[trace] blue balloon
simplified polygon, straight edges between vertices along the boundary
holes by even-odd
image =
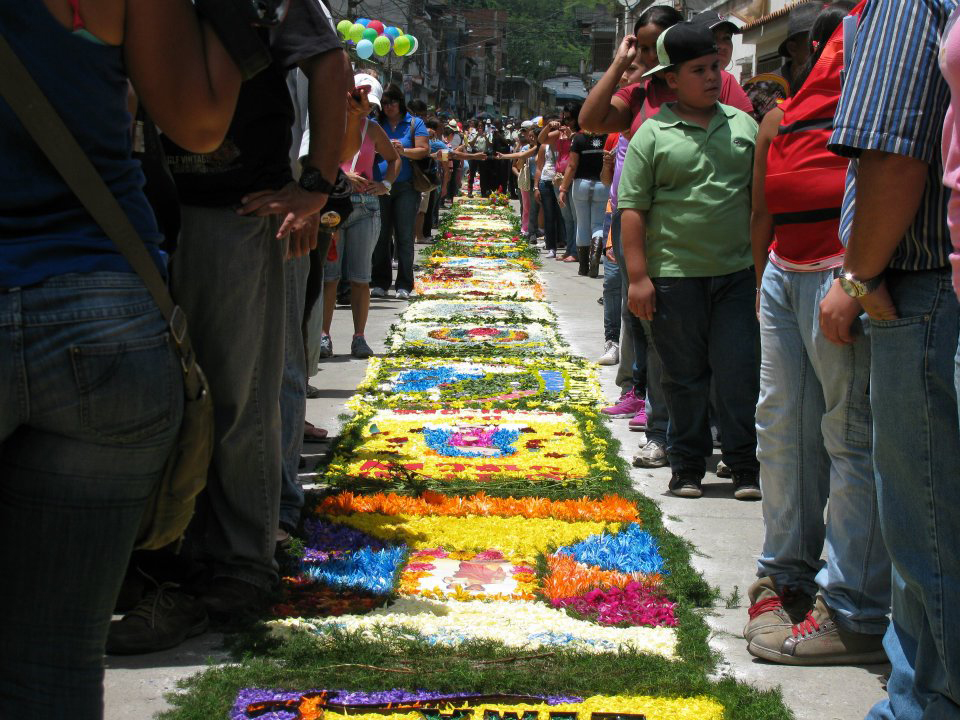
[[[369,24],[370,20],[371,19],[365,18],[358,18],[354,23],[359,24],[365,27]]]
[[[400,36],[400,29],[396,27],[390,26],[392,27],[388,27],[384,30],[384,34],[388,36],[393,40]]]
[[[374,51],[373,43],[369,39],[364,39],[357,43],[356,50],[359,57],[363,59],[369,59],[372,55]]]

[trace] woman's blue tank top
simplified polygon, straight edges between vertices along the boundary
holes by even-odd
[[[161,267],[159,244],[161,239],[153,213],[142,191],[144,180],[139,163],[131,157],[131,118],[127,108],[127,83],[121,47],[95,44],[63,27],[50,13],[41,0],[20,0],[0,3],[0,30],[93,162]],[[26,287],[61,274],[106,271],[133,272],[125,260],[58,175],[4,100],[0,99],[0,288]]]

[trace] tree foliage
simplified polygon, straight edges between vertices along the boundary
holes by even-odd
[[[484,8],[506,10],[509,14],[506,37],[505,65],[508,74],[522,76],[537,80],[553,75],[558,66],[567,66],[576,74],[581,60],[589,57],[590,41],[577,22],[576,10],[592,10],[599,5],[613,14],[616,3],[611,0],[509,0],[455,0],[454,8]]]

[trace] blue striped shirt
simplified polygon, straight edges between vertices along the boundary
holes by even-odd
[[[942,184],[943,166],[940,147],[944,118],[950,100],[949,89],[939,70],[938,55],[940,36],[958,0],[868,0],[862,15],[828,147],[835,153],[853,158],[848,169],[840,228],[840,239],[846,245],[849,239],[853,220],[858,164],[856,158],[862,150],[874,150],[908,156],[930,164],[926,187],[916,218],[890,260],[890,267],[905,270],[925,270],[948,266],[951,243],[946,221],[949,192]]]

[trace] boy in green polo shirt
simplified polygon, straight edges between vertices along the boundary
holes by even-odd
[[[756,450],[755,408],[759,392],[755,290],[749,235],[753,157],[757,124],[745,112],[717,103],[722,83],[717,52],[709,27],[683,21],[661,34],[656,45],[660,64],[648,73],[662,72],[678,101],[662,105],[658,114],[642,123],[629,146],[618,191],[623,251],[629,279],[628,306],[635,315],[651,322],[654,341],[664,366],[663,388],[671,418],[668,441],[671,470],[670,492],[681,497],[700,497],[706,457],[712,454],[709,413],[711,378],[716,389],[715,418],[721,434],[723,462],[732,469],[735,498],[760,499]]]

